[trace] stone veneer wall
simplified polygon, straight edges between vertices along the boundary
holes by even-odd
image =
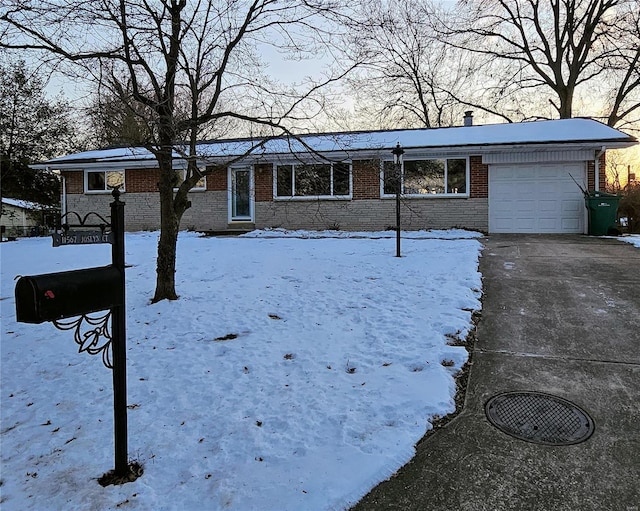
[[[354,201],[341,200],[309,201],[294,200],[288,201],[256,202],[256,228],[281,227],[292,229],[386,230],[395,226],[395,201],[391,199],[370,199]],[[401,227],[408,230],[429,229],[442,229],[458,227],[483,231],[488,231],[488,199],[453,199],[403,199],[401,209]],[[207,231],[212,230],[224,230],[228,228],[227,192],[191,192],[192,207],[185,212],[181,224],[182,229]],[[121,198],[125,203],[125,223],[127,231],[159,230],[160,211],[156,193],[124,193]],[[67,194],[68,211],[74,211],[83,216],[91,211],[97,212],[108,219],[113,198],[108,194]]]
[[[193,205],[182,216],[181,229],[200,230],[223,230],[227,228],[227,191],[223,192],[193,192],[188,195]],[[160,210],[157,192],[149,192],[145,193],[123,193],[121,199],[125,204],[125,227],[127,231],[157,230],[160,226]],[[108,220],[110,213],[110,207],[113,197],[109,194],[67,194],[67,211],[76,212],[82,216],[94,210]]]
[[[267,228],[284,227],[290,229],[331,229],[372,231],[389,229],[395,227],[395,200],[387,198],[352,201],[304,201],[294,200],[256,203],[256,228]],[[442,229],[458,227],[487,232],[488,228],[488,199],[428,199],[403,199],[401,207],[401,228],[408,230],[431,229]]]

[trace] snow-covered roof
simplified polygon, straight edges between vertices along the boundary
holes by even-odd
[[[199,143],[197,151],[200,158],[213,160],[248,155],[255,157],[297,154],[310,152],[333,153],[369,152],[390,149],[399,143],[405,150],[418,149],[442,150],[468,147],[494,149],[510,145],[566,145],[591,144],[608,148],[626,147],[638,143],[635,138],[592,119],[576,118],[568,119],[443,128],[332,133],[305,135],[296,138],[284,137],[269,139],[240,139],[211,141]],[[36,166],[39,167],[81,168],[84,164],[105,164],[121,163],[131,165],[135,162],[142,164],[154,159],[153,153],[143,148],[118,148],[84,152],[53,159]],[[180,155],[175,151],[174,157],[179,159]]]
[[[1,200],[3,204],[4,204],[24,209],[33,210],[44,209],[47,207],[40,204],[28,201],[18,199],[8,198],[3,197]]]

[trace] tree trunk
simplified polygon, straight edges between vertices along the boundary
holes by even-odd
[[[179,299],[175,289],[175,277],[176,255],[178,228],[179,223],[174,217],[173,211],[161,213],[161,218],[162,226],[158,245],[157,266],[157,275],[155,293],[151,303],[155,303],[165,299],[174,300]],[[166,211],[163,206],[160,211]]]
[[[158,154],[158,159],[160,170],[159,190],[160,194],[160,216],[161,226],[158,247],[156,271],[157,273],[155,293],[151,303],[155,303],[165,299],[174,300],[179,298],[175,290],[176,251],[180,220],[182,215],[177,215],[174,207],[173,190],[175,180],[174,175],[171,155]]]
[[[172,156],[162,153],[157,154],[160,170],[160,181],[159,185],[161,229],[158,247],[156,272],[157,272],[156,288],[152,303],[166,299],[175,301],[178,297],[175,288],[175,281],[177,242],[181,220],[184,213],[191,205],[188,199],[188,193],[199,177],[194,177],[180,185],[176,192],[178,182],[173,166]]]
[[[565,98],[567,97],[561,99],[559,114],[560,119],[567,119],[572,118],[572,98]]]
[[[556,92],[559,98],[559,107],[557,108],[560,119],[567,119],[572,118],[572,111],[574,91],[575,87],[571,85],[562,86],[561,84],[556,87]]]

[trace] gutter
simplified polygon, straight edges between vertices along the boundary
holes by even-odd
[[[136,168],[151,169],[158,168],[157,160],[152,159],[138,160],[131,159],[129,160],[97,160],[70,160],[66,162],[49,162],[30,164],[29,167],[36,170],[48,170],[46,169],[77,171],[96,169],[107,170],[111,169],[122,170]],[[186,169],[187,163],[183,160],[174,159],[174,163],[173,167],[176,169]]]

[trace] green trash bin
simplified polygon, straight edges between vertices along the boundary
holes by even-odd
[[[589,223],[588,234],[596,236],[608,235],[610,229],[616,229],[618,204],[620,200],[620,196],[610,193],[590,191],[585,193],[585,200],[589,213]]]

